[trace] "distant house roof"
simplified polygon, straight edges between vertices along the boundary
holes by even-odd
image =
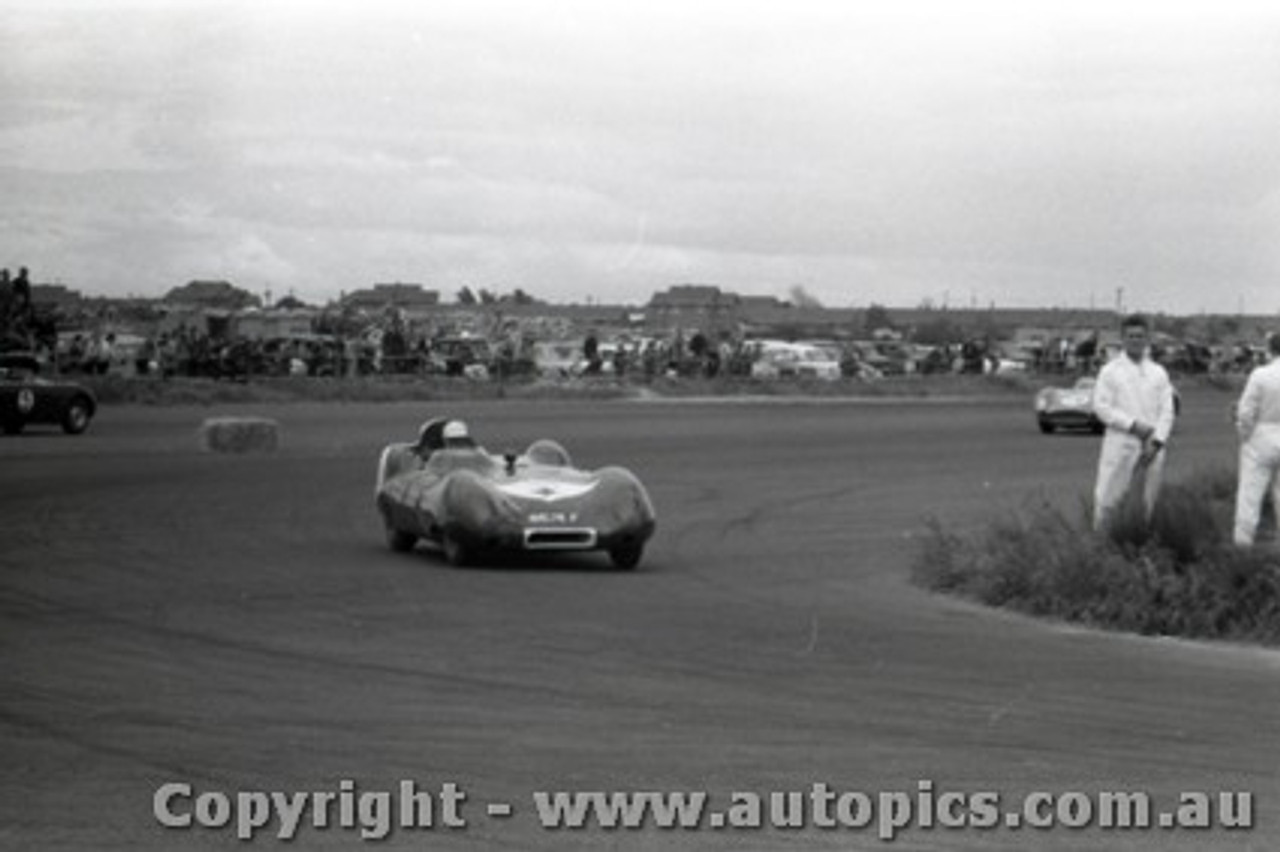
[[[390,306],[408,308],[431,307],[440,304],[440,293],[436,290],[428,290],[419,284],[395,282],[397,283],[379,283],[370,288],[354,291],[346,295],[342,300],[343,304],[351,307],[369,309],[378,309]]]
[[[709,310],[738,307],[741,303],[741,298],[736,294],[722,291],[718,286],[685,284],[672,286],[665,291],[654,293],[649,304],[650,308],[661,310]]]
[[[162,298],[165,303],[177,305],[192,305],[211,308],[238,309],[259,304],[260,300],[257,296],[224,280],[193,280],[182,286],[173,288]]]
[[[789,307],[789,303],[784,302],[775,296],[767,295],[742,295],[738,297],[742,308],[759,308],[776,309]]]
[[[78,291],[72,290],[64,285],[56,284],[32,284],[31,289],[31,300],[33,304],[61,306],[76,304],[83,300],[82,294]]]

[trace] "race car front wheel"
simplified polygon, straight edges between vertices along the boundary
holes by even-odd
[[[387,544],[392,551],[403,553],[411,551],[416,543],[418,537],[413,534],[405,532],[397,529],[388,523],[385,528]]]
[[[622,570],[634,570],[639,564],[643,556],[643,544],[627,544],[615,547],[609,551],[609,555],[615,567]]]

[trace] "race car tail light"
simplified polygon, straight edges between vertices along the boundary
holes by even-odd
[[[524,544],[527,549],[590,549],[596,546],[596,531],[590,528],[532,528],[524,530]]]

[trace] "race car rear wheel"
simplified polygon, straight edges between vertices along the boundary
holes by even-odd
[[[15,417],[4,418],[0,423],[0,430],[7,435],[19,435],[23,430],[25,423],[20,417],[14,416]]]
[[[627,544],[615,547],[609,551],[610,558],[615,567],[622,570],[634,570],[639,564],[643,556],[643,544]]]
[[[84,398],[77,398],[72,400],[64,413],[61,423],[63,431],[68,434],[80,434],[88,427],[91,416],[89,403]]]
[[[1041,432],[1045,434],[1052,434],[1055,430],[1055,426],[1051,422],[1044,420],[1040,420],[1038,424]]]
[[[441,545],[445,560],[455,567],[462,567],[468,565],[472,561],[473,555],[470,548],[461,542],[456,536],[446,533],[441,537]]]

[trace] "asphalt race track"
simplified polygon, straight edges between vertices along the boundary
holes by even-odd
[[[105,408],[84,437],[33,429],[0,445],[0,850],[162,850],[246,848],[232,829],[163,829],[153,814],[154,791],[175,780],[201,791],[334,791],[348,778],[362,791],[395,790],[406,779],[431,792],[450,782],[466,793],[464,829],[397,830],[381,843],[364,843],[357,829],[303,827],[288,846],[264,827],[251,848],[340,849],[1280,849],[1280,653],[1256,649],[1100,634],[987,610],[920,591],[906,577],[925,515],[970,525],[1043,495],[1072,505],[1091,487],[1097,438],[1038,433],[1027,401],[473,403],[442,412],[409,405],[301,405],[198,409]],[[407,438],[428,414],[461,413],[491,451],[555,436],[584,468],[621,462],[646,481],[659,512],[659,530],[638,573],[616,572],[602,554],[455,570],[426,549],[404,556],[386,549],[372,504],[374,461],[383,442]],[[908,828],[887,844],[871,829],[555,831],[539,828],[530,796],[537,790],[704,791],[723,801],[736,791],[920,791],[922,782],[937,792],[1144,791],[1168,805],[1183,791],[1253,791],[1255,829],[1239,832]],[[1235,464],[1226,393],[1189,392],[1167,471],[1172,479],[1207,464]],[[210,456],[197,451],[195,431],[203,416],[262,413],[281,420],[281,452],[269,457]],[[488,817],[489,802],[510,803],[511,817]]]

